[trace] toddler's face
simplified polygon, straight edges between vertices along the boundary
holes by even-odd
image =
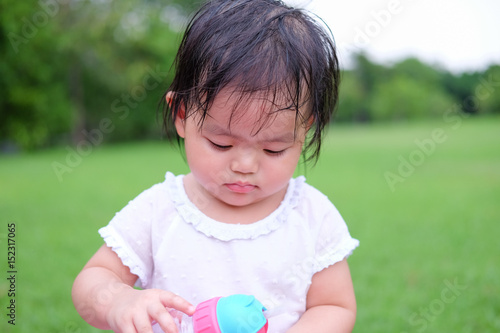
[[[281,201],[300,158],[306,135],[306,128],[296,125],[295,110],[278,111],[268,119],[267,123],[261,123],[270,110],[276,111],[278,107],[269,102],[257,99],[239,104],[232,118],[233,108],[238,99],[237,95],[223,90],[216,98],[201,127],[199,125],[200,115],[196,114],[184,120],[179,118],[175,122],[178,133],[184,140],[188,164],[201,193],[230,206],[243,206],[262,203],[269,200]]]

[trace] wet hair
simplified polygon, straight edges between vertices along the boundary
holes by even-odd
[[[215,0],[206,2],[189,22],[175,60],[175,77],[163,99],[169,91],[173,92],[170,103],[163,102],[163,122],[167,135],[175,133],[174,123],[181,109],[186,109],[186,118],[197,112],[201,116],[198,125],[202,125],[218,93],[223,89],[231,89],[239,99],[238,104],[258,98],[272,103],[276,108],[268,113],[267,121],[261,122],[260,126],[265,126],[278,111],[295,110],[296,125],[308,126],[312,116],[312,123],[304,147],[304,154],[307,160],[318,160],[324,128],[332,118],[337,102],[340,77],[335,45],[329,29],[304,11],[287,6],[282,1],[270,0]],[[237,119],[237,113],[246,108],[234,106],[230,119]],[[180,143],[180,138],[174,134]]]

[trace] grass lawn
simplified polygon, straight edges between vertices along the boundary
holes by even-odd
[[[347,221],[352,235],[361,240],[361,245],[349,259],[358,299],[358,316],[355,332],[385,333],[424,332],[500,332],[500,150],[500,117],[471,119],[454,124],[439,121],[400,125],[334,126],[325,141],[320,161],[314,168],[299,167],[298,173],[305,173],[308,181],[329,196]],[[187,172],[186,166],[176,149],[164,143],[149,142],[87,148],[80,160],[63,148],[35,153],[0,157],[0,228],[2,277],[0,281],[1,317],[0,332],[39,332],[72,333],[98,332],[79,319],[69,297],[73,279],[87,260],[102,243],[96,230],[108,222],[118,210],[141,191],[162,180],[167,170],[177,173]],[[9,284],[7,280],[7,226],[16,223],[16,326],[7,324]]]

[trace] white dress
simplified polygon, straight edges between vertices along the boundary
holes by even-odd
[[[276,210],[264,219],[251,224],[229,224],[216,221],[203,214],[187,197],[183,184],[183,177],[167,173],[165,181],[146,190],[133,200],[114,217],[107,226],[99,230],[106,244],[116,252],[122,261],[138,278],[136,285],[142,288],[159,288],[176,293],[195,305],[213,297],[240,294],[254,295],[268,310],[269,328],[267,333],[282,333],[291,327],[305,311],[307,290],[315,273],[346,258],[360,243],[351,237],[344,221],[334,206],[325,195],[306,183],[304,177],[291,179],[284,199]],[[155,332],[162,332],[160,328],[155,326]]]

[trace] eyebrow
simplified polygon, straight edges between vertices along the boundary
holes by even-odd
[[[215,135],[231,137],[237,139],[242,140],[242,137],[227,129],[219,126],[216,124],[207,124],[203,126],[202,131],[205,130]],[[269,136],[259,142],[272,143],[291,143],[295,141],[295,133],[286,133],[272,137]]]

